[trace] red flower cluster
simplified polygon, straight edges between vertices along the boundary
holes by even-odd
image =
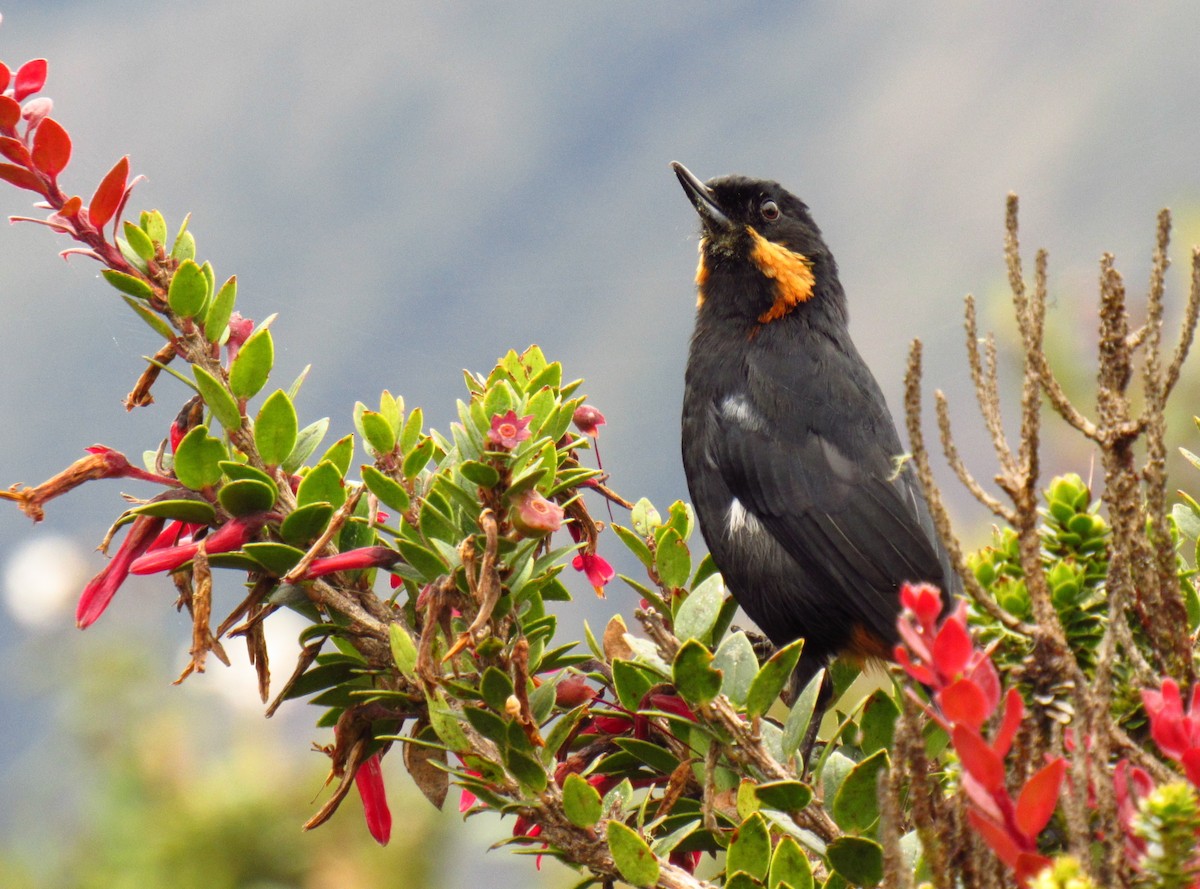
[[[1200,789],[1200,683],[1193,687],[1188,706],[1185,712],[1179,686],[1172,678],[1166,678],[1159,691],[1147,690],[1142,691],[1142,700],[1151,724],[1151,734],[1163,753],[1182,766],[1189,781]]]
[[[925,709],[948,733],[962,765],[962,786],[968,797],[968,819],[999,858],[1014,871],[1022,886],[1052,862],[1037,851],[1037,838],[1055,811],[1066,770],[1066,759],[1056,756],[1026,781],[1015,801],[1008,792],[1004,762],[1023,717],[1023,701],[1015,688],[1006,693],[1000,723],[990,742],[982,734],[983,725],[998,712],[1001,696],[999,677],[988,652],[976,648],[967,629],[965,602],[938,624],[942,603],[938,590],[930,585],[903,585],[900,598],[905,609],[897,624],[904,645],[897,647],[893,656],[910,677],[930,689],[933,706]]]

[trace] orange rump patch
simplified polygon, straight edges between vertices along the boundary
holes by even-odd
[[[753,243],[750,259],[764,275],[776,281],[776,297],[772,306],[758,317],[759,322],[765,324],[783,317],[797,305],[812,298],[815,282],[811,259],[766,239],[753,228],[748,226],[747,230]]]

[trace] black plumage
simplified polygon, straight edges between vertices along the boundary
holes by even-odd
[[[803,681],[836,654],[888,658],[895,642],[899,587],[904,581],[933,583],[952,595],[959,585],[932,525],[926,501],[905,454],[880,388],[849,337],[846,300],[834,260],[805,204],[774,182],[729,176],[702,183],[677,163],[676,174],[702,219],[697,317],[687,365],[682,428],[683,461],[690,493],[704,538],[735,599],[775,645],[803,636],[806,640],[796,680]]]

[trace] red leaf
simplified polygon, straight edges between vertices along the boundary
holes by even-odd
[[[21,105],[9,96],[0,96],[0,126],[6,129],[10,129],[14,128],[21,118]]]
[[[32,161],[28,150],[23,142],[19,139],[8,137],[0,137],[0,154],[19,165],[27,167],[31,165]]]
[[[991,660],[990,655],[984,652],[976,652],[973,656],[974,662],[967,669],[965,676],[976,684],[983,692],[988,701],[989,713],[994,712],[999,703],[1001,691],[999,674]]]
[[[41,90],[46,82],[48,68],[46,59],[34,59],[23,64],[17,71],[14,84],[14,99],[18,102],[22,101],[25,97]]]
[[[1023,887],[1028,885],[1028,882],[1053,863],[1050,858],[1036,853],[1028,852],[1022,852],[1018,856],[1014,869],[1019,883]]]
[[[914,613],[920,623],[924,626],[932,626],[941,614],[943,603],[937,587],[931,584],[924,583],[914,585],[906,582],[901,586],[900,598],[903,605]]]
[[[37,175],[24,168],[9,164],[0,164],[0,178],[18,187],[28,189],[45,195],[45,185]]]
[[[1032,842],[1045,826],[1057,807],[1060,789],[1066,770],[1066,761],[1062,757],[1058,757],[1033,775],[1026,783],[1019,795],[1016,806],[1015,818],[1018,828]]]
[[[1003,717],[992,744],[992,748],[999,756],[1003,757],[1007,755],[1024,715],[1023,701],[1017,688],[1011,688],[1006,696]]]
[[[73,218],[78,215],[82,206],[82,199],[78,196],[73,196],[64,203],[63,207],[59,210],[57,215],[67,218]]]
[[[1003,761],[982,738],[977,730],[958,724],[952,730],[952,741],[965,770],[972,775],[987,792],[994,793],[1003,789],[1005,774]]]
[[[946,677],[954,676],[962,672],[969,660],[973,650],[973,644],[964,622],[956,614],[945,621],[935,637],[932,649],[934,666],[940,674]]]
[[[965,678],[957,680],[938,693],[939,704],[945,717],[952,722],[965,725],[978,731],[990,714],[987,700],[982,690],[973,682]]]
[[[893,658],[908,674],[911,678],[928,687],[933,687],[937,684],[937,680],[932,671],[923,665],[912,662],[907,650],[902,645],[894,647]]]
[[[1189,780],[1195,787],[1200,787],[1200,748],[1192,748],[1184,752],[1180,761]]]
[[[68,165],[71,152],[71,144],[69,136],[63,127],[51,118],[46,118],[38,126],[34,136],[32,152],[32,156],[35,166],[44,173],[53,179]]]
[[[129,158],[125,156],[119,160],[100,182],[89,204],[89,217],[92,224],[99,230],[112,218],[125,192],[129,168]]]
[[[1015,842],[1008,834],[1004,828],[971,808],[967,813],[968,820],[988,845],[1005,864],[1014,869],[1022,852]]]
[[[11,77],[10,69],[2,63],[0,63],[0,92],[6,90],[9,84]]]

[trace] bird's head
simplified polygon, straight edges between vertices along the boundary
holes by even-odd
[[[721,306],[721,311],[747,313],[763,324],[785,317],[800,305],[816,298],[841,305],[836,266],[806,205],[776,182],[731,175],[702,182],[679,162],[671,165],[701,220],[700,259],[696,277],[701,306],[715,297],[729,304]]]

